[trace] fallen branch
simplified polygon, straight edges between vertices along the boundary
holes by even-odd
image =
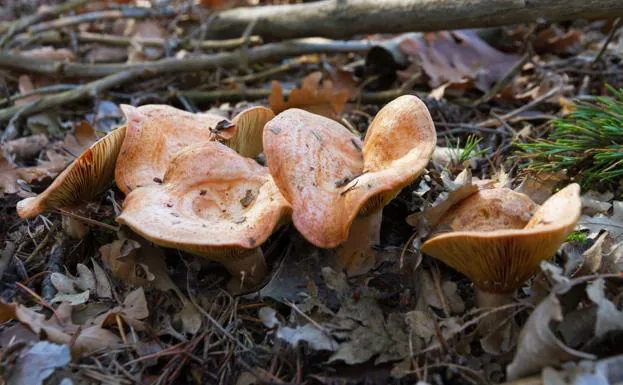
[[[190,50],[194,47],[192,43],[181,43],[175,39],[149,38],[123,36],[119,36],[85,32],[75,33],[75,39],[81,43],[95,43],[116,46],[129,46],[133,44],[138,44],[142,46],[155,47],[177,47]],[[70,36],[63,36],[57,31],[47,31],[33,36],[29,34],[21,34],[12,39],[16,43],[27,44],[32,42],[36,42],[42,44],[59,44],[64,43],[69,40]],[[212,49],[233,49],[242,46],[245,42],[244,38],[240,37],[238,38],[215,40],[206,40],[195,43],[198,47],[205,50]],[[250,36],[247,44],[254,45],[262,44],[262,39],[258,36]]]
[[[156,10],[149,8],[124,8],[117,10],[109,10],[92,12],[71,16],[64,17],[54,20],[34,25],[27,30],[33,34],[49,30],[54,30],[74,25],[96,21],[107,20],[116,20],[122,18],[129,18],[136,19],[154,17],[159,17],[175,15],[177,11],[171,8]]]
[[[209,31],[216,36],[238,36],[251,21],[258,20],[253,32],[267,39],[280,39],[319,36],[334,38],[343,38],[359,34],[392,33],[487,27],[532,22],[542,18],[552,21],[560,21],[581,18],[593,19],[600,18],[611,18],[623,15],[623,3],[619,0],[541,0],[537,1],[515,0],[480,0],[458,1],[420,0],[362,0],[356,1],[325,0],[311,3],[238,8],[221,12],[210,24]]]
[[[0,122],[7,121],[19,113],[20,118],[43,111],[50,108],[57,107],[64,104],[93,97],[111,88],[137,78],[146,72],[139,70],[129,70],[113,74],[103,78],[83,85],[74,89],[57,94],[45,96],[38,100],[23,106],[15,106],[0,110]]]
[[[71,0],[59,5],[51,8],[46,11],[23,17],[10,24],[6,29],[0,27],[0,33],[4,34],[0,39],[0,48],[14,35],[25,30],[30,26],[52,17],[54,17],[86,4],[90,0]]]
[[[0,68],[51,76],[80,77],[103,77],[123,71],[143,71],[152,76],[170,73],[195,72],[222,67],[236,67],[244,63],[252,63],[293,56],[317,53],[366,52],[374,43],[370,41],[336,41],[319,38],[310,38],[308,39],[300,39],[265,45],[247,50],[245,55],[240,51],[212,54],[182,59],[174,58],[169,58],[151,62],[132,64],[105,64],[95,65],[29,58],[8,53],[0,53]]]

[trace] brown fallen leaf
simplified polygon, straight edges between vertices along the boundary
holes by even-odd
[[[117,325],[117,321],[116,317],[119,316],[129,325],[140,331],[144,330],[146,325],[141,321],[149,316],[149,312],[143,288],[141,287],[134,290],[127,295],[122,305],[118,306],[95,318],[91,323],[93,325],[97,325],[104,328]]]
[[[511,363],[507,368],[507,374],[508,380],[513,380],[539,372],[544,367],[572,360],[583,359],[595,359],[595,355],[582,352],[571,348],[558,338],[553,329],[563,321],[563,303],[559,296],[567,293],[571,293],[570,289],[573,283],[566,285],[561,285],[557,288],[537,306],[528,319],[520,333],[516,353]]]
[[[46,319],[45,315],[39,313],[22,305],[0,301],[0,321],[5,322],[9,320],[17,320],[38,335],[50,341],[62,344],[71,345],[72,355],[76,357],[103,349],[116,347],[121,343],[121,339],[115,334],[108,330],[104,329],[97,325],[83,325],[82,327],[74,324],[71,320],[72,306],[65,302],[60,304],[53,315]]]
[[[411,68],[400,74],[404,78],[409,78],[411,73],[417,72],[417,68],[421,67],[430,79],[429,84],[432,88],[436,88],[446,83],[456,84],[464,87],[466,79],[473,81],[476,88],[484,92],[488,91],[492,85],[503,78],[519,59],[517,56],[503,53],[486,44],[475,32],[468,30],[461,31],[448,31],[427,33],[420,35],[415,35],[400,42],[400,48],[414,63]]]
[[[333,82],[327,79],[323,79],[323,74],[320,72],[314,72],[305,77],[302,81],[300,88],[292,89],[286,101],[283,94],[283,89],[280,83],[276,81],[272,81],[272,90],[269,99],[270,108],[277,114],[289,108],[298,108],[334,119],[337,119],[343,110],[349,98],[349,91],[343,88],[339,89],[335,88]]]
[[[43,134],[38,134],[24,137],[6,142],[0,145],[1,151],[7,159],[11,159],[15,161],[30,159],[34,157],[49,144],[49,140],[47,136]]]
[[[131,27],[126,30],[126,36],[130,36],[133,38],[164,38],[164,30],[158,23],[152,20],[146,20],[144,21],[139,21],[132,24]],[[135,40],[128,48],[128,63],[137,63],[155,60],[162,56],[163,52],[163,49],[159,47],[145,47],[143,46]]]
[[[18,179],[20,179],[18,171],[16,167],[0,153],[0,198],[5,195],[14,194],[21,190],[20,189],[17,183]]]

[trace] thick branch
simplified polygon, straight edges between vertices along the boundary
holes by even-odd
[[[253,32],[265,38],[279,39],[318,36],[334,38],[343,38],[359,34],[384,33],[394,33],[486,27],[532,22],[540,18],[544,18],[550,21],[559,21],[580,18],[610,18],[623,15],[623,3],[619,0],[465,0],[457,1],[423,0],[360,0],[354,1],[332,0],[324,0],[315,3],[239,8],[222,12],[210,23],[210,32],[217,36],[238,36],[252,20],[258,20]]]
[[[365,52],[372,46],[373,42],[359,41],[335,41],[317,38],[286,41],[282,43],[268,44],[247,50],[245,55],[239,51],[198,56],[185,59],[169,58],[158,61],[134,64],[109,64],[95,65],[28,58],[7,53],[0,53],[0,68],[52,76],[81,77],[101,77],[124,71],[143,71],[153,76],[168,73],[195,72],[227,66],[232,67],[238,66],[242,63],[252,63],[291,56],[296,56],[315,53]]]

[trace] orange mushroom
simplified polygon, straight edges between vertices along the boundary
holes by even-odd
[[[374,264],[376,255],[371,247],[379,241],[382,210],[403,188],[415,180],[423,171],[433,153],[436,142],[436,133],[429,113],[424,103],[416,97],[408,95],[400,97],[386,105],[377,115],[371,124],[363,143],[345,128],[333,120],[298,109],[286,110],[267,123],[264,132],[264,148],[267,164],[280,191],[293,206],[293,223],[305,238],[318,247],[327,248],[337,248],[338,262],[351,274],[357,274],[367,271]]]
[[[261,131],[267,121],[275,115],[269,109],[262,107],[254,107],[243,111],[230,122],[219,115],[204,113],[191,113],[164,105],[148,105],[137,107],[122,105],[121,107],[127,119],[127,132],[115,170],[115,179],[120,190],[126,194],[138,187],[159,183],[163,176],[169,162],[175,154],[189,146],[213,140],[222,141],[236,150],[241,150],[245,156],[257,156],[261,150]]]
[[[437,232],[422,245],[421,251],[440,260],[470,278],[474,283],[476,290],[476,302],[481,307],[492,307],[507,304],[512,300],[512,293],[538,270],[540,262],[553,256],[569,233],[573,231],[581,213],[580,185],[572,184],[553,195],[539,207],[525,195],[506,189],[488,189],[482,190],[459,203],[447,212],[441,221]]]
[[[163,177],[162,183],[154,183],[133,189],[126,198],[121,215],[116,219],[120,224],[127,225],[135,232],[159,246],[180,249],[222,263],[232,273],[233,279],[229,288],[247,287],[256,284],[264,277],[265,267],[261,246],[279,225],[289,218],[290,206],[277,189],[267,169],[251,159],[243,157],[224,145],[216,142],[210,142],[189,147],[175,155],[169,164]]]
[[[72,210],[88,202],[101,193],[112,183],[114,166],[127,128],[122,126],[96,142],[89,148],[75,159],[53,182],[47,189],[37,196],[24,199],[17,203],[16,209],[19,216],[23,218],[30,218],[45,212],[61,208]],[[77,229],[72,219],[68,218],[67,229]],[[78,238],[82,232],[70,230],[68,234]]]

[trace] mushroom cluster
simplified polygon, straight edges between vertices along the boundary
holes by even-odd
[[[338,263],[351,274],[365,272],[375,263],[375,255],[372,246],[379,241],[382,208],[422,173],[432,155],[436,142],[435,128],[426,106],[416,96],[402,96],[387,104],[373,120],[363,141],[335,121],[303,110],[289,109],[275,117],[271,110],[261,107],[244,110],[231,121],[212,114],[192,114],[168,106],[150,105],[140,107],[122,106],[127,123],[100,140],[79,157],[40,195],[18,202],[17,213],[25,218],[61,208],[71,211],[89,202],[109,186],[113,179],[126,197],[117,222],[157,245],[185,251],[222,263],[232,273],[231,290],[254,285],[263,278],[266,268],[261,246],[278,227],[292,219],[299,232],[314,245],[324,248],[337,248]],[[263,152],[266,157],[267,167],[260,165],[253,158]]]

